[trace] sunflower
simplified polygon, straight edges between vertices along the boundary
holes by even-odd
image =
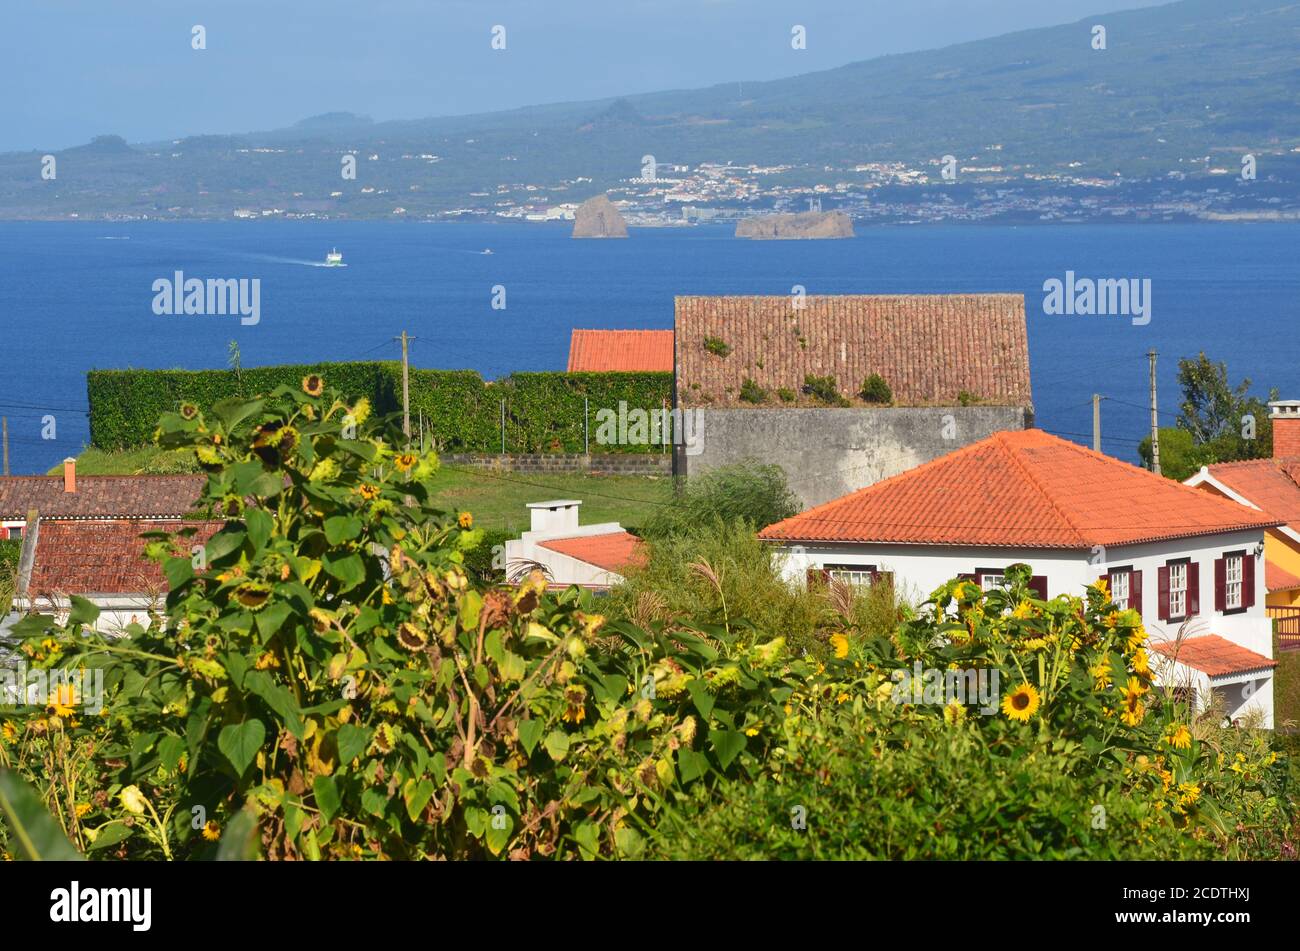
[[[467,531],[471,529],[473,524],[473,517],[472,513],[465,511],[458,514],[458,524],[460,528]]]
[[[131,785],[124,788],[119,795],[120,802],[125,810],[134,815],[143,815],[147,806],[147,801],[138,786]]]
[[[202,828],[202,836],[205,840],[214,842],[220,840],[220,825],[214,820],[208,820]]]
[[[324,382],[322,377],[316,374],[309,374],[302,379],[302,388],[303,392],[312,397],[318,397],[322,395],[324,387]]]
[[[4,739],[12,741],[17,735],[17,730],[12,721],[6,720],[0,730],[4,738]]]
[[[1135,726],[1141,723],[1145,715],[1145,707],[1141,700],[1147,689],[1135,678],[1130,678],[1127,687],[1122,690],[1122,706],[1121,719],[1126,725]]]
[[[943,709],[943,717],[946,724],[950,726],[955,726],[963,722],[967,717],[967,711],[966,707],[954,698]]]
[[[1164,736],[1164,742],[1176,749],[1185,750],[1190,748],[1192,741],[1192,734],[1186,725],[1182,724],[1171,724]]]
[[[834,654],[837,659],[843,659],[847,657],[849,652],[849,641],[846,635],[842,633],[835,633],[830,638],[830,642],[834,650]]]
[[[580,724],[585,718],[585,711],[586,689],[579,685],[568,685],[564,691],[564,699],[567,707],[562,715],[562,720],[576,724]]]
[[[1040,704],[1040,695],[1034,686],[1027,683],[1023,683],[1004,698],[1002,704],[1002,711],[1010,719],[1026,722],[1037,712]]]
[[[1111,680],[1111,668],[1108,657],[1103,657],[1097,664],[1089,668],[1089,673],[1094,679],[1094,690],[1100,692],[1109,688]]]
[[[180,415],[186,420],[193,420],[199,415],[199,408],[194,404],[186,402],[181,404],[180,409]]]
[[[420,651],[427,645],[427,636],[414,625],[408,622],[403,622],[398,629],[397,636],[399,644],[404,648],[410,651]]]
[[[357,492],[365,501],[372,501],[378,498],[380,494],[379,487],[371,483],[362,482],[358,487]]]
[[[241,584],[235,589],[233,596],[240,605],[251,611],[261,610],[269,600],[271,595],[271,587],[263,581],[249,580]]]
[[[404,473],[409,471],[419,462],[419,457],[413,453],[408,452],[399,454],[395,457],[394,462],[395,467],[400,471]]]
[[[75,711],[75,705],[77,701],[76,692],[72,684],[58,684],[52,691],[47,708],[48,712],[56,716],[71,716]]]

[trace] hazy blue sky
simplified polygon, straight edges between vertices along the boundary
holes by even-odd
[[[115,133],[134,141],[281,127],[318,112],[347,110],[385,119],[476,112],[525,105],[792,75],[864,59],[1075,20],[1109,11],[1156,5],[1152,0],[591,0],[43,0],[6,0],[0,14],[0,150],[55,149],[87,141],[94,134]],[[808,49],[791,50],[790,29],[796,23],[808,28]],[[495,23],[507,27],[507,51],[490,49],[490,30]],[[191,50],[191,27],[207,27],[207,50]]]

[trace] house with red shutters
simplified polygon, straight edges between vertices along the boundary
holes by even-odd
[[[1040,598],[1079,593],[1102,576],[1108,579],[1114,600],[1139,612],[1151,639],[1153,666],[1161,683],[1187,689],[1203,708],[1213,694],[1220,699],[1229,719],[1251,718],[1271,728],[1273,711],[1272,627],[1264,611],[1265,535],[1280,522],[1272,515],[1162,477],[1039,430],[1001,432],[891,478],[767,527],[759,535],[780,551],[785,577],[797,583],[828,576],[863,585],[886,580],[917,602],[954,577],[968,577],[986,589],[1001,585],[1009,565],[1025,562],[1033,568],[1033,588]]]

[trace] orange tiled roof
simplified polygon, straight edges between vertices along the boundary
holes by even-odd
[[[871,373],[879,374],[891,388],[895,402],[904,405],[955,405],[962,390],[992,404],[1027,407],[1032,404],[1024,295],[977,294],[973,295],[851,295],[806,297],[802,309],[795,310],[789,297],[676,297],[676,350],[679,403],[684,406],[749,406],[738,401],[741,384],[748,377],[770,392],[784,387],[799,393],[806,375],[833,376],[840,392],[851,399]],[[725,358],[703,348],[707,338],[717,338],[733,349]]]
[[[1195,489],[1038,430],[1004,431],[918,467],[763,529],[759,537],[771,540],[831,541],[1074,549],[1202,535],[1277,525],[1275,518],[1215,495]]]
[[[1300,588],[1300,578],[1288,572],[1271,562],[1266,562],[1265,572],[1266,590],[1271,593],[1278,591]]]
[[[63,476],[0,476],[0,517],[8,519],[26,519],[28,512],[35,508],[42,517],[73,518],[155,517],[182,517],[194,508],[206,482],[205,475],[77,476],[75,493],[64,492]]]
[[[1180,641],[1151,641],[1152,649],[1186,666],[1191,667],[1213,677],[1270,669],[1277,667],[1277,662],[1217,635],[1206,635],[1187,638]]]
[[[1274,517],[1286,523],[1292,528],[1300,532],[1300,458],[1272,459],[1261,459],[1211,465],[1207,467],[1210,474],[1218,481]]]
[[[644,372],[649,371],[672,372],[674,368],[673,330],[586,330],[576,329],[571,332],[568,372]]]
[[[604,534],[570,537],[539,542],[541,546],[611,572],[618,572],[630,565],[643,563],[646,557],[645,544],[641,539],[623,530]]]
[[[168,587],[160,565],[144,558],[143,551],[148,541],[139,537],[143,532],[174,531],[193,526],[198,532],[185,545],[203,544],[222,527],[220,522],[183,522],[175,520],[116,519],[102,520],[40,520],[35,555],[27,592],[29,596],[107,594],[148,594],[165,592]]]

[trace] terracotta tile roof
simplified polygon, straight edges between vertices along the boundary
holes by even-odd
[[[878,373],[890,386],[896,403],[907,405],[955,404],[962,390],[992,404],[1020,406],[1032,405],[1024,295],[981,294],[977,295],[855,295],[806,297],[804,309],[794,310],[790,297],[677,297],[676,302],[676,357],[680,405],[750,406],[737,400],[742,382],[747,376],[769,392],[785,387],[799,393],[807,374],[835,377],[840,392],[851,399],[871,373]],[[725,358],[704,349],[705,340],[715,337],[733,349]]]
[[[1300,458],[1266,459],[1268,458],[1210,465],[1206,468],[1216,480],[1295,530],[1300,531]]]
[[[567,372],[642,372],[649,371],[672,372],[674,368],[673,330],[591,330],[573,329]]]
[[[1191,667],[1213,677],[1271,669],[1277,666],[1277,662],[1217,635],[1206,635],[1187,638],[1180,641],[1151,641],[1152,649],[1186,666]]]
[[[192,510],[206,483],[205,475],[76,476],[76,492],[65,493],[63,476],[0,476],[0,519],[26,519],[28,512],[35,508],[42,517],[64,518],[159,517],[181,517]]]
[[[1266,590],[1271,593],[1278,591],[1300,588],[1300,578],[1290,573],[1270,562],[1266,562],[1265,570]]]
[[[1276,519],[1216,495],[1194,489],[1038,430],[1004,431],[908,471],[763,529],[759,537],[771,540],[832,541],[1075,549],[1202,535],[1277,525]]]
[[[646,557],[645,542],[627,531],[594,535],[578,536],[550,540],[538,543],[543,547],[593,565],[606,571],[619,572],[631,565],[644,563]]]
[[[40,520],[35,555],[27,592],[29,596],[109,594],[146,594],[166,592],[167,585],[160,566],[142,556],[147,541],[139,536],[143,533],[157,531],[176,532],[187,526],[198,529],[189,544],[203,544],[221,528],[221,522],[184,522],[173,520],[118,519],[112,520]]]

